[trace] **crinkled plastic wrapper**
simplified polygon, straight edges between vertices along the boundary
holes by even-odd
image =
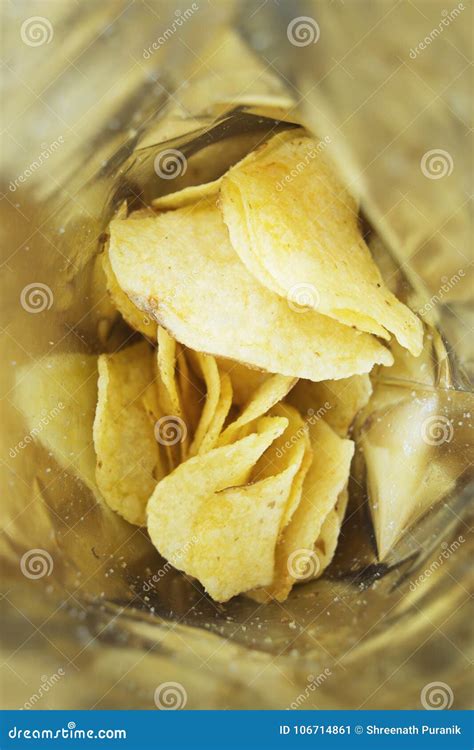
[[[161,684],[179,683],[177,700],[189,708],[419,708],[425,685],[441,681],[447,702],[460,709],[468,704],[469,489],[474,402],[469,387],[467,219],[464,193],[469,177],[468,136],[458,137],[467,115],[467,72],[449,45],[464,50],[467,22],[453,18],[441,55],[416,46],[441,17],[442,6],[433,2],[424,21],[411,6],[306,4],[304,11],[289,1],[277,7],[178,8],[162,3],[161,20],[139,3],[123,11],[123,17],[109,18],[107,9],[82,9],[73,38],[69,10],[52,5],[42,10],[54,30],[47,65],[37,70],[30,45],[18,41],[19,16],[10,17],[12,56],[21,56],[20,78],[31,76],[29,89],[11,81],[17,99],[9,130],[40,166],[26,168],[14,147],[5,155],[7,180],[1,208],[10,239],[4,244],[6,314],[3,361],[5,437],[2,452],[4,466],[2,566],[6,577],[4,607],[5,706],[45,708],[154,708]],[[425,327],[425,349],[417,360],[393,345],[396,365],[373,372],[374,394],[354,425],[356,452],[351,471],[349,505],[336,556],[323,578],[296,587],[287,602],[261,605],[240,596],[223,605],[212,602],[197,583],[176,571],[159,556],[142,529],[130,526],[101,503],[95,483],[92,426],[96,400],[96,354],[113,350],[131,334],[109,302],[99,256],[108,222],[125,200],[135,209],[182,187],[214,180],[283,122],[302,123],[317,135],[359,197],[365,236],[391,290],[421,316]],[[158,165],[169,148],[185,155],[186,165],[171,179]],[[436,88],[451,87],[449,105],[428,92],[430,82]],[[303,14],[316,22],[299,31],[293,21]],[[82,353],[81,365],[67,364],[67,353]],[[442,148],[440,167],[426,153]],[[27,107],[27,113],[15,132],[16,115]],[[76,71],[64,58],[76,59]]]

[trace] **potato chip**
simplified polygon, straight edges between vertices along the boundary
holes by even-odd
[[[178,352],[178,384],[181,396],[182,405],[185,415],[185,421],[188,426],[188,432],[191,440],[194,434],[198,424],[202,408],[205,398],[205,387],[198,378],[189,366],[187,361],[184,346]]]
[[[353,441],[342,439],[321,419],[310,426],[313,460],[304,481],[302,498],[290,522],[284,530],[276,548],[276,558],[274,578],[271,585],[259,590],[251,592],[251,596],[258,601],[268,601],[273,598],[283,602],[286,598],[295,582],[310,579],[318,573],[320,564],[314,548],[321,531],[323,524],[329,513],[335,506],[339,496],[347,483],[354,446]]]
[[[314,551],[317,556],[318,563],[313,578],[319,578],[332,561],[334,557],[338,543],[342,524],[347,506],[348,500],[348,491],[347,487],[340,493],[335,507],[329,512],[324,521],[314,547]]]
[[[226,419],[232,404],[232,387],[230,379],[227,373],[220,373],[220,388],[219,399],[213,416],[209,426],[198,448],[198,454],[202,454],[214,448],[218,442],[222,429],[224,423]]]
[[[110,263],[107,249],[102,256],[102,265],[106,278],[107,289],[111,299],[116,308],[130,327],[138,331],[151,340],[156,340],[157,330],[157,325],[155,319],[138,308],[134,304],[122,290],[118,283]]]
[[[200,570],[193,565],[194,547],[202,543],[196,532],[196,525],[203,522],[205,518],[211,519],[214,510],[217,514],[218,524],[225,528],[226,520],[220,516],[221,499],[216,493],[245,484],[249,479],[253,466],[264,451],[287,427],[288,421],[284,418],[262,417],[257,423],[255,432],[232,445],[214,449],[204,455],[192,457],[183,463],[157,485],[149,500],[147,510],[148,530],[152,541],[160,553],[176,567],[200,579]],[[222,548],[223,559],[230,553]],[[200,560],[200,552],[195,558]],[[247,548],[252,546],[247,541]],[[226,534],[221,527],[221,533]]]
[[[265,413],[284,398],[296,382],[297,379],[282,375],[272,375],[260,384],[251,397],[242,412],[240,416],[227,427],[219,438],[219,445],[229,444],[234,440],[240,429]]]
[[[152,201],[152,207],[161,211],[172,210],[192,204],[201,199],[208,198],[215,196],[217,197],[222,178],[219,178],[210,182],[199,185],[187,187],[167,195],[161,196]]]
[[[27,421],[28,435],[24,438],[25,442],[29,442],[28,438],[38,440],[47,450],[51,452],[61,467],[75,474],[97,495],[98,491],[95,476],[96,458],[93,445],[92,430],[97,399],[97,356],[78,353],[63,353],[50,356],[23,367],[19,370],[15,386],[14,397],[16,407],[24,414]]]
[[[273,416],[284,417],[288,420],[288,425],[284,432],[274,440],[272,444],[257,462],[252,473],[252,481],[260,480],[291,468],[293,472],[293,480],[291,489],[281,522],[281,530],[288,524],[301,499],[302,494],[303,482],[312,460],[312,453],[307,426],[298,411],[288,404],[280,403],[271,409],[269,414]]]
[[[297,312],[283,299],[261,286],[248,272],[230,246],[227,231],[217,208],[209,203],[201,202],[195,205],[140,220],[113,221],[111,225],[110,260],[119,284],[140,308],[152,314],[176,339],[192,349],[239,360],[247,364],[281,374],[317,380],[346,377],[353,374],[368,372],[375,363],[391,364],[391,353],[373,337],[356,331],[316,312]]]
[[[357,413],[367,404],[372,393],[372,386],[368,375],[355,375],[341,380],[322,381],[318,383],[300,379],[288,397],[288,401],[295,406],[306,419],[310,422],[321,417],[329,424],[340,437],[346,437],[350,427]]]
[[[199,451],[200,446],[210,426],[219,403],[221,384],[221,379],[215,358],[209,355],[188,350],[187,355],[195,370],[205,382],[206,386],[206,397],[198,425],[195,432],[189,451],[190,456],[196,455]]]
[[[268,378],[273,376],[268,372],[251,368],[246,365],[236,361],[221,357],[216,357],[219,369],[227,373],[231,379],[233,394],[233,401],[240,407],[244,407],[252,398],[255,392]]]
[[[161,407],[164,412],[171,415],[182,416],[182,409],[180,396],[178,391],[176,371],[177,349],[177,343],[168,333],[164,328],[158,325],[158,339],[157,361],[159,380],[159,386],[158,391]]]
[[[153,365],[154,352],[145,341],[115,353],[100,355],[98,362],[99,375],[97,408],[93,428],[94,443],[97,456],[96,481],[107,504],[131,523],[144,526],[146,519],[146,503],[160,477],[161,465],[160,452],[153,429],[143,403],[144,393],[154,378]]]
[[[197,541],[192,550],[191,572],[199,579],[214,600],[224,602],[247,589],[272,583],[275,560],[275,549],[284,510],[291,487],[293,476],[291,470],[286,471],[253,484],[225,489],[208,497],[202,507],[194,528],[194,536]]]
[[[421,353],[423,334],[421,321],[388,290],[360,232],[356,206],[318,142],[306,135],[299,135],[290,140],[277,135],[254,153],[254,158],[233,166],[223,178],[220,195],[220,204],[233,247],[260,283],[298,305],[308,306],[347,325],[388,338],[387,330],[394,334],[401,344],[415,355]]]

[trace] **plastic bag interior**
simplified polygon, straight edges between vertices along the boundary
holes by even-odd
[[[453,98],[437,113],[432,93],[429,126],[423,133],[423,102],[413,109],[410,85],[418,74],[426,86],[437,80],[435,65],[422,58],[417,72],[404,71],[425,25],[406,5],[352,8],[309,3],[300,14],[293,2],[277,8],[224,4],[213,12],[161,3],[159,20],[143,3],[84,11],[48,4],[45,12],[54,34],[44,46],[19,45],[18,30],[24,19],[17,7],[9,18],[10,88],[17,95],[6,125],[12,148],[6,150],[2,201],[4,304],[2,390],[4,491],[1,553],[6,587],[4,598],[4,707],[19,708],[34,700],[36,708],[154,708],[156,687],[169,680],[183,686],[187,708],[418,708],[425,685],[442,681],[456,709],[468,703],[469,509],[473,398],[469,386],[469,260],[465,243],[466,146],[455,140],[464,112],[463,65],[444,58]],[[392,289],[422,317],[426,331],[424,351],[418,360],[398,352],[395,369],[381,368],[374,378],[374,396],[355,427],[356,454],[351,473],[349,506],[336,557],[322,579],[296,587],[287,602],[259,605],[240,596],[223,605],[213,603],[198,584],[169,567],[152,546],[144,530],[128,525],[105,506],[97,495],[92,430],[97,388],[96,354],[115,350],[131,333],[110,303],[99,259],[106,225],[125,199],[135,209],[168,192],[215,178],[283,123],[302,123],[321,138],[329,137],[331,152],[361,200],[361,216],[372,252]],[[367,90],[377,90],[376,74],[365,59],[385,48],[383,64],[392,65],[397,52],[386,14],[392,23],[411,29],[403,64],[383,72],[384,96],[366,104]],[[420,155],[440,145],[456,166],[449,186],[420,174]],[[173,180],[161,179],[153,167],[157,155],[170,147],[186,154],[187,170]],[[287,32],[293,19],[308,14],[317,18],[321,39],[310,45],[292,44]],[[380,30],[342,56],[348,30],[361,29],[373,11]],[[407,93],[397,110],[388,114],[383,104],[397,99],[397,84]],[[68,372],[67,354],[81,355],[81,368]],[[462,30],[455,44],[463,49]]]

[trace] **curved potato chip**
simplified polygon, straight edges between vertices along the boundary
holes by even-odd
[[[104,354],[99,356],[98,363],[99,374],[97,407],[93,428],[94,443],[97,456],[96,481],[107,504],[131,523],[144,526],[146,519],[146,504],[158,481],[162,470],[159,446],[143,402],[144,393],[154,378],[153,367],[154,352],[146,342],[140,343],[110,355]]]
[[[391,353],[373,337],[356,331],[314,311],[301,313],[291,309],[286,301],[263,287],[251,276],[231,247],[226,229],[217,207],[202,201],[196,205],[141,220],[113,221],[111,225],[110,259],[119,284],[141,309],[148,311],[181,342],[193,349],[239,360],[260,368],[290,376],[318,380],[343,377],[369,371],[375,363],[389,364],[393,361]]]
[[[118,283],[112,268],[107,249],[102,256],[102,265],[106,278],[107,289],[113,303],[127,324],[133,329],[138,331],[151,340],[156,340],[157,328],[157,324],[153,317],[145,313],[136,306],[123,291]]]
[[[189,572],[197,577],[214,600],[224,602],[236,595],[256,586],[271,584],[275,562],[275,548],[288,495],[291,489],[293,474],[289,468],[281,473],[253,484],[225,489],[207,498],[196,521],[194,529],[195,544],[192,548],[192,559]]]
[[[307,426],[298,411],[290,405],[283,403],[279,403],[269,412],[271,416],[285,417],[288,421],[288,425],[284,432],[274,440],[272,444],[258,461],[252,473],[252,481],[265,478],[274,475],[292,467],[293,473],[293,481],[291,489],[281,522],[281,530],[289,523],[301,499],[304,479],[312,461],[312,453]]]
[[[198,454],[203,454],[214,448],[218,442],[221,431],[232,404],[232,387],[230,379],[227,373],[220,373],[220,391],[218,403],[210,424],[198,448]]]
[[[198,424],[201,412],[201,404],[205,398],[205,389],[201,384],[199,380],[188,364],[183,346],[178,353],[178,382],[186,423],[189,427],[190,439],[194,434]]]
[[[216,357],[219,369],[227,373],[231,379],[233,394],[233,401],[240,407],[246,406],[253,396],[255,391],[263,384],[263,382],[273,375],[266,371],[251,368],[244,364],[233,360],[221,357]]]
[[[315,579],[320,577],[333,560],[338,543],[342,524],[347,506],[348,500],[348,491],[347,487],[340,493],[335,507],[328,514],[321,527],[320,533],[314,547],[314,551],[317,556],[318,562],[317,568],[313,577]]]
[[[415,355],[421,353],[423,336],[422,322],[388,290],[359,230],[356,206],[317,141],[305,135],[283,140],[277,135],[254,153],[254,157],[231,168],[224,177],[221,188],[220,204],[233,247],[259,281],[273,291],[297,303],[299,296],[320,312],[345,324],[387,338],[387,330],[394,334],[400,343]]]
[[[50,356],[20,368],[15,384],[14,399],[15,406],[24,414],[29,431],[28,435],[40,441],[53,455],[61,467],[72,472],[82,480],[97,496],[98,492],[95,475],[96,458],[92,438],[92,429],[97,401],[97,356],[77,353],[65,353]]]
[[[353,421],[358,413],[368,402],[372,393],[372,387],[370,379],[367,375],[356,375],[339,380],[322,381],[318,383],[306,380],[299,380],[288,396],[288,401],[296,407],[306,418],[309,422],[322,416],[340,437],[346,436]]]
[[[296,382],[297,379],[282,375],[272,375],[260,384],[246,405],[240,416],[227,427],[221,435],[219,439],[218,445],[223,445],[231,443],[235,438],[241,428],[255,419],[263,415],[273,406],[279,402],[285,397]]]
[[[319,569],[319,560],[314,551],[315,543],[320,535],[323,524],[329,513],[335,506],[339,496],[347,483],[354,449],[353,441],[340,438],[323,420],[319,420],[309,428],[313,453],[313,460],[304,480],[302,498],[290,522],[284,530],[276,548],[276,558],[274,578],[272,584],[249,594],[255,600],[265,602],[273,598],[279,601],[285,600],[295,582],[312,578]]]
[[[158,332],[157,339],[158,343],[157,356],[157,362],[159,378],[160,382],[163,387],[159,391],[160,402],[163,410],[170,415],[181,416],[182,412],[181,400],[178,391],[176,372],[177,350],[176,340],[172,338],[164,328],[158,325]]]
[[[206,398],[196,430],[189,451],[189,457],[198,454],[200,446],[210,426],[217,409],[219,403],[221,384],[221,379],[215,358],[210,355],[205,354],[196,351],[188,350],[187,355],[194,369],[204,381],[206,385]]]
[[[177,568],[199,578],[199,571],[195,571],[192,564],[192,549],[196,525],[203,516],[203,512],[210,497],[222,490],[246,483],[257,460],[275,438],[283,432],[289,422],[284,418],[263,417],[257,423],[256,432],[229,446],[214,449],[204,455],[192,457],[180,465],[157,485],[149,500],[147,508],[147,520],[150,537],[157,550]]]
[[[210,182],[199,185],[187,187],[167,195],[161,196],[152,201],[153,208],[165,211],[184,207],[197,201],[203,198],[208,198],[214,195],[217,196],[222,179],[222,177]]]

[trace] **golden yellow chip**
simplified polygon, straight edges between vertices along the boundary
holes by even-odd
[[[202,442],[210,426],[216,412],[219,402],[221,386],[221,379],[215,358],[209,355],[193,351],[188,349],[187,356],[196,373],[204,380],[206,387],[206,396],[199,421],[189,451],[189,456],[197,455]]]
[[[284,530],[276,548],[276,559],[274,579],[272,584],[260,590],[251,592],[251,596],[258,601],[267,601],[274,598],[281,602],[286,599],[294,583],[312,578],[318,573],[320,564],[319,559],[314,550],[315,544],[320,535],[323,524],[329,513],[335,506],[339,496],[347,483],[354,446],[352,441],[339,438],[333,430],[322,420],[318,420],[310,427],[313,460],[304,480],[302,498],[290,522]]]
[[[188,459],[157,485],[149,501],[147,511],[148,530],[152,541],[160,553],[176,567],[201,580],[214,598],[227,597],[225,586],[234,586],[233,577],[235,572],[234,553],[223,544],[232,546],[241,529],[242,515],[239,509],[239,494],[230,495],[232,527],[223,509],[229,510],[225,495],[221,497],[222,491],[229,491],[247,483],[254,465],[265,450],[285,429],[288,423],[285,418],[262,417],[257,423],[255,432],[232,445],[214,449],[205,454]],[[273,510],[267,507],[267,493],[261,493],[258,489],[257,496],[265,498],[262,505],[252,492],[247,492],[247,500],[241,502],[251,524]],[[213,585],[212,578],[207,578],[206,555],[219,553],[220,549],[221,557],[220,580]],[[241,561],[247,574],[251,575],[245,554],[250,556],[253,566],[255,562],[251,546],[246,538],[238,547],[243,557]],[[272,529],[279,526],[279,515],[271,513]],[[212,550],[208,545],[209,534],[214,533]],[[228,574],[226,572],[226,559],[233,561]],[[263,540],[268,544],[267,532],[263,531]],[[206,580],[200,575],[202,566]]]
[[[118,283],[111,266],[107,248],[102,256],[102,265],[106,278],[107,289],[111,299],[116,308],[130,327],[138,331],[151,340],[156,340],[157,326],[155,319],[138,308],[134,304],[122,290]]]
[[[256,586],[271,584],[275,562],[275,548],[293,478],[292,471],[288,470],[252,484],[225,489],[206,498],[194,528],[194,536],[197,541],[192,551],[191,569],[215,601],[224,602],[236,595]]]
[[[219,400],[217,404],[216,409],[208,428],[198,448],[198,454],[202,454],[214,448],[218,442],[222,429],[224,423],[226,419],[232,404],[232,387],[230,379],[227,373],[220,373],[220,389]]]
[[[388,290],[360,232],[356,205],[337,175],[333,166],[316,140],[304,134],[290,139],[276,135],[250,158],[238,164],[225,175],[221,187],[220,204],[233,246],[254,276],[265,286],[286,298],[296,306],[308,307],[350,326],[388,338],[388,331],[394,334],[402,345],[416,355],[421,352],[423,335],[421,321]]]
[[[355,375],[341,380],[322,381],[317,383],[306,380],[299,380],[288,396],[288,401],[296,407],[309,423],[322,417],[329,424],[340,437],[345,437],[356,415],[368,402],[372,392],[372,386],[368,375]]]
[[[319,578],[332,561],[334,557],[338,543],[340,532],[348,502],[348,491],[346,487],[340,494],[335,507],[329,512],[324,521],[314,547],[314,551],[317,557],[317,562],[313,578]]]
[[[227,427],[219,438],[219,445],[223,445],[228,444],[233,441],[238,434],[240,429],[265,413],[284,398],[296,382],[297,379],[282,375],[273,375],[262,382],[250,398],[248,402],[245,406],[240,416]]]
[[[231,247],[219,210],[212,204],[203,201],[195,205],[160,214],[153,218],[113,221],[111,225],[110,260],[119,284],[128,296],[143,310],[152,314],[176,339],[192,349],[230,358],[276,373],[315,380],[346,377],[353,374],[367,372],[377,363],[389,364],[393,361],[391,353],[373,337],[352,329],[313,311],[297,312],[283,299],[260,285],[247,270]]]
[[[312,453],[307,426],[298,411],[288,404],[280,403],[271,409],[270,416],[285,417],[288,421],[288,425],[284,432],[277,438],[273,442],[257,463],[252,473],[252,481],[259,480],[276,474],[288,469],[293,472],[292,476],[293,480],[287,503],[281,521],[281,530],[289,523],[301,499],[304,479],[312,460]]]
[[[233,394],[233,400],[236,405],[244,408],[253,397],[254,393],[259,389],[263,382],[273,376],[265,371],[251,368],[246,365],[239,362],[221,357],[216,357],[219,369],[227,373],[231,379]]]
[[[97,456],[96,481],[107,504],[131,523],[144,526],[146,519],[145,512],[148,499],[161,477],[159,473],[162,469],[159,446],[143,402],[145,391],[154,378],[153,364],[154,352],[145,341],[113,354],[100,356],[98,362],[99,375],[97,408],[93,428],[94,444]]]
[[[184,207],[204,198],[209,198],[213,196],[217,197],[222,178],[219,178],[215,180],[201,185],[191,186],[170,194],[157,198],[152,201],[152,206],[156,209],[165,211]]]
[[[76,353],[65,353],[51,356],[22,367],[19,371],[15,385],[14,398],[15,406],[25,415],[28,431],[23,441],[25,445],[37,439],[54,457],[60,466],[78,476],[97,496],[98,492],[95,476],[96,459],[93,445],[92,430],[97,400],[97,356]]]

